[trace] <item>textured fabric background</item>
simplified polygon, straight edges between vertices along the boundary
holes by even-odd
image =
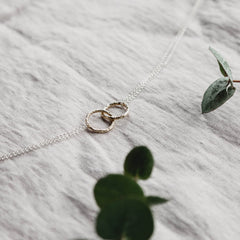
[[[200,106],[203,93],[209,85],[221,75],[215,59],[208,50],[209,44],[219,50],[230,63],[235,79],[240,79],[240,31],[239,27],[240,15],[240,2],[236,0],[205,0],[168,67],[130,106],[130,114],[128,118],[117,122],[115,129],[108,134],[102,135],[91,134],[85,131],[78,137],[61,143],[0,164],[0,240],[58,240],[79,238],[99,239],[94,233],[94,222],[98,209],[93,198],[92,189],[97,180],[108,173],[120,173],[125,156],[131,148],[137,145],[147,145],[153,152],[156,166],[150,180],[140,183],[147,194],[154,194],[171,199],[166,205],[154,207],[155,231],[152,240],[240,240],[240,163],[239,159],[240,127],[239,85],[235,96],[220,109],[206,115],[201,115]],[[153,66],[157,63],[189,13],[194,0],[120,0],[0,0],[0,154],[30,144],[37,143],[46,138],[84,123],[85,114],[126,96],[137,83],[147,77]]]

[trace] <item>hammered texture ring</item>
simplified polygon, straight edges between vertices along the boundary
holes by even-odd
[[[87,127],[89,131],[96,133],[106,133],[113,129],[115,123],[114,120],[108,121],[109,125],[110,126],[104,129],[99,129],[95,128],[90,125],[89,120],[91,116],[92,115],[99,112],[102,114],[108,115],[107,116],[108,118],[112,117],[112,114],[106,110],[102,109],[104,110],[95,110],[91,112],[88,114],[87,115],[85,120],[86,124]]]
[[[108,106],[103,109],[107,111],[111,108],[117,107],[120,108],[124,109],[125,111],[124,113],[118,116],[113,116],[111,113],[111,116],[105,114],[105,112],[102,112],[102,118],[108,121],[111,121],[121,119],[127,116],[129,111],[129,108],[127,104],[123,102],[115,102],[108,105]]]

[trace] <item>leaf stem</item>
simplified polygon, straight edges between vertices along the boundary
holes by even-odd
[[[233,87],[233,81],[229,78],[227,86],[230,84],[232,89]]]
[[[137,176],[135,176],[134,179],[136,182],[138,181],[139,177]]]
[[[119,240],[127,240],[127,238],[124,233],[120,238]]]

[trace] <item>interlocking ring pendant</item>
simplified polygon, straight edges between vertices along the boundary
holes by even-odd
[[[125,115],[126,117],[129,111],[129,108],[127,104],[123,102],[115,102],[108,105],[108,106],[103,109],[107,111],[111,108],[115,107],[119,107],[125,110],[125,111],[122,115],[118,116],[108,116],[103,113],[105,112],[102,112],[102,118],[108,121],[121,119],[125,117]]]
[[[129,108],[127,104],[123,102],[115,102],[110,104],[103,109],[97,110],[91,111],[93,112],[88,113],[85,120],[86,124],[88,130],[95,133],[106,133],[113,129],[115,122],[115,120],[118,120],[123,118],[127,116],[129,111]],[[89,120],[91,116],[92,115],[96,113],[101,113],[101,116],[103,120],[109,123],[109,125],[107,128],[103,129],[99,129],[91,126]],[[115,107],[119,107],[125,110],[126,111],[122,114],[118,116],[114,116],[108,111],[110,108],[114,108]]]

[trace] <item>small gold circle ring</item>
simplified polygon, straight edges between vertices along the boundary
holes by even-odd
[[[112,114],[107,116],[106,116],[105,112],[102,112],[102,117],[103,119],[111,122],[111,121],[121,119],[127,116],[129,111],[129,108],[127,104],[123,102],[115,102],[108,105],[108,106],[103,109],[107,111],[111,108],[115,107],[119,107],[125,110],[125,111],[122,115],[118,116],[113,116]]]
[[[109,127],[108,127],[104,129],[99,129],[95,128],[90,125],[89,120],[91,116],[92,115],[99,112],[103,114],[101,115],[105,114],[109,117],[113,116],[112,115],[111,113],[104,109],[105,110],[95,110],[87,114],[86,119],[85,117],[85,122],[88,130],[95,133],[106,133],[113,129],[114,125],[115,124],[114,119],[110,121],[108,121],[109,123]]]

